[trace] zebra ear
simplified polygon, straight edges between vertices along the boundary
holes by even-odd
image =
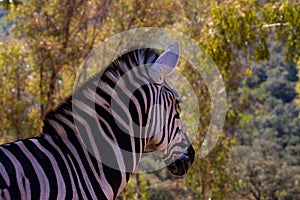
[[[162,83],[163,79],[164,76],[168,75],[173,72],[177,64],[179,59],[179,55],[180,51],[179,44],[178,42],[175,42],[168,46],[168,47],[165,52],[162,53],[151,67],[149,73],[152,79],[157,83]]]

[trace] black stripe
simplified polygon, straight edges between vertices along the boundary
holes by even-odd
[[[58,151],[53,147],[51,143],[44,138],[40,138],[39,143],[52,154],[56,160],[57,163],[63,179],[65,184],[66,190],[66,194],[65,199],[72,199],[72,192],[68,192],[68,191],[72,191],[72,187],[70,175],[69,173],[65,162]],[[62,153],[64,152],[63,150]]]
[[[55,174],[55,172],[50,161],[50,160],[46,154],[37,147],[35,143],[30,140],[24,140],[23,143],[37,161],[42,168],[46,175],[49,182],[49,186],[51,186],[50,190],[50,194],[49,199],[55,199],[57,198],[58,190],[57,180]]]
[[[8,157],[3,153],[1,149],[0,150],[0,160],[3,165],[5,169],[8,174],[10,183],[10,187],[3,181],[1,179],[0,185],[0,189],[7,189],[12,199],[20,199],[21,197],[20,191],[17,185],[16,171],[14,166],[9,157]],[[0,194],[3,195],[3,194],[4,193]]]
[[[80,143],[75,135],[72,136],[74,137],[69,137],[69,140],[73,145],[76,149],[79,156],[83,164],[85,170],[94,189],[95,194],[97,195],[98,199],[103,199],[105,196],[96,178],[95,174],[93,174],[91,167],[88,163],[86,156],[85,156],[83,148],[87,148]],[[96,144],[101,144],[101,149],[105,149],[105,151],[99,151],[106,155],[109,154],[109,159],[111,159],[112,158],[109,152],[110,152],[110,147],[106,147],[106,149],[102,144],[105,144],[104,140],[100,135],[99,131],[96,127],[91,124],[96,123],[94,118],[90,116],[86,113],[81,110],[77,107],[76,109],[78,114],[84,119],[88,122],[88,127],[91,128]],[[94,163],[94,167],[98,173],[98,176],[100,176],[100,171],[98,167],[97,159],[89,152],[88,152],[92,162],[93,165]],[[85,130],[86,127],[78,121],[76,121],[76,125],[79,131],[80,130]],[[71,131],[67,124],[63,123],[65,122],[60,121],[59,124],[67,131]],[[81,171],[78,164],[75,160],[75,158],[72,154],[70,155],[73,161],[74,165],[77,164],[77,168],[76,166],[77,171]],[[85,138],[84,142],[86,146],[91,145],[89,139]],[[82,184],[84,181],[81,176],[83,175],[79,174],[81,181]],[[80,136],[82,137],[85,133],[81,133]],[[96,143],[98,142],[96,141],[102,141],[100,142]],[[100,154],[101,156],[102,158],[102,154]]]
[[[93,123],[97,123],[94,118],[95,117],[92,117],[86,113],[78,110],[77,112],[80,112],[80,116],[84,119],[89,123],[89,128],[90,128],[93,135],[94,142],[99,145],[97,145],[98,150],[103,149],[103,151],[99,151],[101,159],[104,164],[109,162],[109,165],[114,167],[118,167],[117,158],[113,151],[111,144],[105,139],[102,136],[99,132],[98,128],[95,126],[93,126]],[[121,174],[118,168],[118,170],[113,169],[105,165],[103,165],[103,169],[109,183],[111,185],[114,192],[116,194],[120,186],[121,182]],[[85,126],[79,123],[78,122],[77,127],[81,130],[85,130]],[[118,135],[115,133],[118,131],[114,131],[116,138],[121,139],[121,135],[126,135],[126,133]],[[115,129],[119,129],[117,125],[113,126]],[[121,143],[128,144],[128,142],[124,142],[124,139]],[[88,139],[85,140],[88,141]]]
[[[2,146],[5,148],[13,154],[20,163],[22,166],[25,175],[28,179],[30,183],[30,187],[31,193],[32,194],[31,199],[40,199],[40,188],[39,183],[36,172],[33,167],[31,161],[25,156],[26,152],[23,152],[17,145],[12,143],[8,146]],[[3,164],[8,172],[9,174],[11,186],[9,189],[9,193],[10,193],[12,199],[21,199],[20,194],[21,196],[19,189],[17,192],[17,178],[16,176],[14,167],[10,161],[7,160],[10,158],[4,160],[6,161]],[[1,158],[5,158],[5,155],[2,153],[0,156],[2,163],[3,159]]]
[[[99,185],[95,175],[92,171],[91,166],[89,166],[86,156],[83,149],[82,145],[78,140],[74,134],[72,137],[68,137],[69,140],[73,145],[76,149],[76,151],[78,154],[83,165],[84,169],[87,174],[95,193],[97,197],[101,198],[105,196]],[[68,154],[74,165],[75,169],[73,169],[72,165],[70,160],[68,158],[68,163],[72,171],[73,178],[77,189],[77,192],[79,192],[79,199],[83,198],[81,193],[80,192],[81,189],[78,183],[79,180],[81,183],[84,191],[88,191],[87,184],[86,186],[85,181],[83,177],[83,174],[75,157],[71,152],[72,151],[68,150]],[[58,123],[63,127],[66,132],[72,131],[72,130],[69,126],[59,119],[57,119],[56,123]],[[79,122],[75,122],[78,127],[80,131],[81,130],[82,126]],[[89,199],[91,199],[90,192],[85,193]],[[75,171],[77,172],[79,179],[78,181],[77,178]],[[97,164],[93,166],[97,169]],[[90,159],[93,159],[92,155]],[[94,162],[91,162],[96,164],[95,160]]]

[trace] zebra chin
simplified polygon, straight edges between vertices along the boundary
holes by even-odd
[[[168,171],[173,175],[176,176],[182,176],[186,174],[193,163],[194,161],[195,152],[192,146],[190,146],[185,153],[176,160],[167,166]]]

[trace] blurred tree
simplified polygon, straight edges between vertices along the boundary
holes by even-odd
[[[230,197],[232,199],[254,199],[258,200],[269,199],[299,199],[300,197],[299,187],[300,175],[300,168],[295,165],[295,159],[281,151],[282,147],[271,141],[261,139],[254,142],[253,146],[236,146],[232,152],[236,155],[231,156],[234,159],[230,162],[237,164],[236,173],[239,178],[240,189],[238,190],[237,194]]]
[[[146,200],[150,199],[151,193],[151,192],[149,189],[149,184],[146,180],[141,177],[140,178],[140,174],[138,174],[134,176],[136,177],[134,178],[132,177],[127,184],[125,189],[120,195],[117,199],[121,200]],[[140,188],[137,188],[138,187]]]
[[[233,1],[220,1],[211,3],[212,6],[208,6],[203,13],[211,13],[208,15],[201,15],[200,12],[194,12],[194,17],[190,17],[190,23],[186,23],[188,32],[192,37],[197,39],[219,66],[226,84],[226,88],[229,93],[228,101],[229,105],[226,124],[225,125],[225,132],[230,135],[236,131],[234,128],[236,123],[239,119],[248,127],[251,134],[244,133],[242,139],[246,142],[250,142],[246,137],[255,137],[255,134],[263,132],[262,126],[257,127],[263,120],[261,114],[263,112],[272,112],[275,105],[278,106],[278,102],[291,103],[283,108],[277,107],[278,114],[276,120],[273,118],[267,121],[272,124],[273,129],[268,129],[268,139],[274,139],[281,145],[287,145],[286,151],[297,157],[296,149],[299,142],[299,126],[298,111],[292,103],[296,95],[294,88],[296,79],[295,75],[297,71],[292,63],[296,60],[299,55],[298,48],[294,48],[299,45],[299,34],[296,35],[299,29],[299,4],[295,1],[270,2],[250,1]],[[251,60],[261,60],[266,61],[269,57],[270,53],[267,43],[267,39],[272,32],[276,32],[277,40],[282,40],[285,52],[285,58],[292,64],[285,64],[284,67],[273,70],[270,66],[268,74],[263,68],[256,71],[255,79],[250,78],[252,83],[251,88],[244,89],[252,95],[242,96],[249,104],[245,105],[241,104],[239,98],[235,92],[240,83],[243,78],[243,74],[251,76],[252,72],[249,68],[251,65]],[[201,163],[197,169],[193,168],[196,172],[203,167],[207,166],[207,172],[212,172],[220,171],[211,169],[212,164],[216,166],[211,155],[206,161],[208,164]],[[206,199],[210,196],[208,191],[211,190],[209,182],[201,184],[199,181],[193,181],[198,183],[198,188],[202,186],[207,188],[202,188],[202,199]],[[221,146],[224,148],[216,158],[224,156],[223,165],[227,162],[226,155],[226,146]],[[261,108],[264,101],[268,101],[269,110],[267,111]],[[206,117],[202,115],[203,122],[207,122],[210,118],[206,111]],[[207,95],[207,90],[200,89],[201,97]],[[207,111],[209,106],[205,103],[210,101],[202,101],[200,105],[204,105]],[[200,35],[198,30],[191,27],[203,27]],[[199,4],[194,4],[193,9],[197,10]],[[252,90],[256,83],[260,85],[255,90]],[[247,112],[248,106],[253,109],[253,112]],[[200,172],[201,177],[206,177],[204,173]],[[271,94],[273,98],[268,98],[267,94]],[[286,72],[281,76],[275,76],[281,74],[282,71]],[[271,133],[276,133],[277,130],[281,133],[271,135]],[[230,179],[223,179],[227,182],[230,183]],[[277,47],[277,51],[281,51],[281,47]],[[188,175],[193,176],[194,171]],[[223,170],[223,175],[226,175],[225,170]],[[217,196],[217,191],[212,194]],[[222,166],[220,159],[218,163]],[[238,132],[243,132],[243,128]],[[225,139],[229,139],[226,134]],[[282,117],[280,114],[287,115]],[[247,114],[240,114],[244,112]],[[265,82],[265,84],[259,84]]]
[[[295,0],[284,0],[280,1],[271,1],[267,2],[261,10],[261,14],[263,15],[266,25],[265,23],[264,27],[269,28],[274,28],[278,40],[284,41],[283,46],[286,53],[285,55],[288,62],[296,62],[299,60],[300,52],[300,36],[299,32],[300,20],[300,6],[299,1]]]
[[[236,131],[238,142],[245,145],[252,145],[256,138],[261,138],[274,141],[288,154],[292,155],[298,160],[298,164],[300,164],[299,156],[300,154],[300,138],[299,134],[300,130],[300,126],[299,109],[294,101],[296,97],[295,85],[298,82],[296,64],[289,64],[283,61],[284,54],[282,50],[276,52],[281,43],[270,41],[270,49],[272,55],[269,61],[264,63],[252,63],[253,74],[252,77],[245,78],[244,85],[239,91],[242,107],[245,107],[244,113],[240,113],[241,120],[239,127]]]
[[[0,94],[1,92],[0,101],[0,105],[2,108],[0,112],[0,116],[1,120],[0,125],[0,130],[3,137],[2,138],[1,142],[6,142],[10,141],[15,138],[20,139],[24,137],[28,137],[31,130],[36,130],[35,121],[31,114],[33,114],[35,110],[31,105],[34,100],[32,96],[25,92],[27,86],[24,80],[28,80],[30,73],[29,66],[26,59],[26,55],[24,51],[18,42],[18,41],[12,39],[10,43],[0,44]]]
[[[296,88],[297,96],[295,100],[295,101],[299,107],[300,103],[300,82],[299,80],[296,84]],[[300,59],[299,59],[297,63],[298,75],[298,77],[300,81]]]
[[[283,1],[275,2],[271,1],[265,5],[264,9],[262,9],[262,13],[267,23],[273,25],[267,27],[276,27],[275,33],[277,34],[277,39],[283,42],[283,46],[285,50],[286,54],[286,60],[290,62],[297,63],[298,61],[298,67],[300,62],[300,36],[299,32],[300,28],[300,6],[299,1],[295,0],[281,0]],[[296,90],[299,94],[300,92],[299,87],[300,83],[299,82],[299,78]],[[300,101],[295,101],[299,104]]]
[[[235,0],[233,1],[209,1],[202,4],[197,1],[191,2],[189,9],[191,9],[184,14],[188,14],[185,20],[189,22],[181,25],[184,30],[201,45],[212,58],[221,71],[227,92],[235,92],[245,71],[246,66],[241,64],[239,60],[239,52],[243,56],[253,60],[265,59],[269,56],[265,41],[267,35],[265,30],[261,28],[263,22],[257,14],[261,4],[255,1],[243,1]],[[235,96],[230,95],[227,99],[228,103],[228,111],[224,132],[216,148],[207,158],[201,159],[197,159],[195,164],[188,176],[187,181],[187,185],[192,188],[197,194],[197,199],[223,199],[229,194],[233,192],[236,188],[234,179],[225,168],[228,158],[228,151],[235,143],[231,128],[238,122],[238,114],[243,109],[235,104]],[[197,148],[201,148],[202,142],[207,130],[210,120],[210,106],[209,94],[204,84],[200,85],[195,85],[201,111],[199,137],[194,143]],[[193,76],[189,76],[192,83],[197,83],[201,78]]]
[[[24,1],[23,6],[13,7],[10,11],[10,19],[14,21],[15,25],[12,31],[18,37],[24,38],[24,42],[25,48],[32,62],[30,66],[33,72],[31,84],[39,87],[33,87],[31,92],[38,98],[37,101],[40,105],[40,115],[41,119],[54,106],[72,91],[72,84],[75,77],[76,71],[83,60],[98,42],[106,37],[103,27],[103,21],[108,15],[109,5],[110,1],[91,1],[89,2],[77,0],[73,1],[57,0],[49,2],[39,1]]]
[[[22,5],[22,2],[24,1],[20,0],[0,0],[0,6],[5,9],[7,10],[8,9],[12,6],[10,5],[19,6],[17,5]]]

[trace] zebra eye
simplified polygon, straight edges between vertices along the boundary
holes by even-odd
[[[176,102],[176,111],[179,113],[181,113],[181,107],[179,102]]]

